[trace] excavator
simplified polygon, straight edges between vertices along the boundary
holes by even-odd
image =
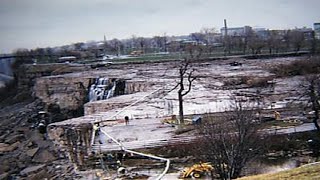
[[[208,173],[210,173],[213,169],[212,165],[208,164],[210,163],[203,163],[199,162],[201,163],[195,164],[193,166],[185,168],[182,172],[181,177],[182,178],[189,178],[193,177],[194,178],[202,178],[200,177]]]

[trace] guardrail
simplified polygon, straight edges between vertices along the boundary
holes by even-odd
[[[117,144],[114,146],[118,147],[117,150],[122,150],[126,152],[135,154],[147,157],[152,158],[157,160],[166,161],[166,166],[164,170],[156,179],[159,180],[166,174],[169,168],[170,164],[170,160],[165,158],[160,157],[148,154],[146,154],[130,150],[127,148],[121,143],[111,136],[106,132],[104,130],[100,129],[100,131],[113,141],[113,142]],[[127,106],[107,119],[113,119],[111,118],[115,117],[127,109],[135,105],[141,101],[147,98],[151,99],[155,97],[154,96],[158,95],[162,95],[165,94],[166,90],[166,86],[157,89],[154,91],[144,96],[128,106]],[[102,147],[98,145],[98,147],[94,145],[96,131],[94,128],[92,132],[91,147],[91,151],[94,150],[98,150],[100,151],[105,150],[105,151],[108,149],[102,149]],[[97,121],[96,118],[94,123],[103,122],[107,120],[101,120]],[[158,93],[156,92],[160,92],[160,94]]]
[[[103,130],[100,130],[100,132],[102,132],[104,134],[119,146],[121,150],[125,151],[126,152],[142,156],[147,157],[158,160],[162,161],[166,161],[166,166],[164,170],[156,179],[157,180],[158,180],[162,179],[165,174],[166,174],[169,169],[170,165],[170,160],[165,158],[164,158],[149,154],[146,154],[138,152],[131,150],[130,150],[125,147],[119,142],[114,138],[107,133]]]

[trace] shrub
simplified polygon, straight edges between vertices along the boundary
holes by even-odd
[[[271,69],[271,72],[276,74],[279,77],[294,76],[299,75],[316,74],[320,73],[320,56],[315,56],[308,59],[300,60],[298,60],[286,65],[283,64]]]

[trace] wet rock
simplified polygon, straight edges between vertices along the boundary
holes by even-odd
[[[0,138],[0,142],[4,142],[6,137],[8,134],[4,132],[2,132],[1,134],[3,135],[1,135]],[[3,133],[5,134],[2,134],[2,133]]]
[[[45,164],[41,164],[43,165],[40,165],[28,167],[24,169],[20,172],[20,175],[24,176],[28,176],[28,175],[36,173],[44,169],[45,168]]]
[[[10,165],[7,161],[3,161],[2,163],[1,161],[0,172],[1,173],[8,172],[10,169]]]
[[[33,162],[44,163],[45,163],[56,160],[57,158],[50,152],[46,149],[42,150],[40,150],[37,152],[32,160]]]
[[[0,151],[1,153],[2,149],[4,149],[8,147],[10,145],[5,143],[0,143]]]
[[[27,150],[26,154],[30,157],[33,157],[39,149],[40,148],[32,148],[34,149]]]
[[[19,167],[23,167],[23,169],[26,165],[27,164],[31,162],[32,158],[33,157],[31,157],[24,152],[21,152],[19,156],[18,157],[18,165]]]
[[[9,178],[9,173],[4,173],[0,175],[0,180],[5,180]]]
[[[13,151],[18,148],[18,147],[20,144],[20,142],[16,142],[16,143],[10,145],[5,143],[0,143],[0,153],[5,152],[9,152]]]
[[[34,146],[34,143],[31,141],[30,140],[27,144],[26,143],[27,147],[31,148],[30,147]]]
[[[23,134],[18,134],[11,136],[7,137],[7,141],[6,139],[5,143],[10,144],[15,143],[15,142],[23,140],[25,138]]]
[[[49,179],[51,177],[45,169],[41,170],[42,171],[35,173],[37,174],[33,174],[27,177],[29,178],[26,179],[32,180],[47,179]]]
[[[26,163],[28,162],[26,161],[21,161],[21,160],[17,162],[17,165],[19,169],[23,169],[27,167]]]

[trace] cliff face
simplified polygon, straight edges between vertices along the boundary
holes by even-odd
[[[8,76],[13,76],[12,67],[11,67],[15,60],[13,59],[15,58],[9,58],[7,59],[0,59],[0,74],[4,74]]]
[[[95,76],[93,76],[87,73],[76,73],[72,74],[55,76],[42,77],[37,79],[33,88],[34,96],[41,99],[44,103],[49,104],[57,104],[62,109],[76,110],[83,107],[84,104],[89,101],[88,96],[90,87],[96,80]],[[133,93],[147,91],[151,84],[144,81],[138,81],[126,80],[125,85],[124,94],[131,94]],[[96,104],[102,104],[98,101],[88,103],[88,107],[92,107],[94,109],[105,110],[110,109],[105,107],[109,105],[106,105],[100,108],[91,106],[96,106]],[[95,111],[88,110],[88,114],[94,113]],[[122,104],[127,105],[129,104],[119,103]],[[108,75],[105,76],[108,77]]]
[[[53,76],[45,77],[37,79],[35,85],[33,89],[35,96],[41,99],[44,103],[49,104],[57,104],[62,109],[76,110],[81,107],[87,100],[88,88],[92,80],[92,79],[88,78],[78,77],[73,77]]]
[[[59,63],[55,64],[36,64],[38,65],[28,64],[22,65],[15,73],[17,77],[18,81],[18,89],[21,90],[29,90],[33,87],[35,83],[37,78],[45,76],[50,76],[59,74],[63,74],[75,72],[79,72],[84,71],[89,69],[89,67],[88,66],[73,64],[66,64]]]

